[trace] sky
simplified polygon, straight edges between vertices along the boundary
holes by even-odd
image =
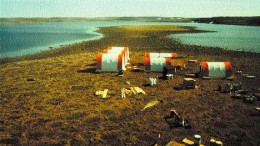
[[[260,16],[260,0],[0,0],[0,17],[108,17],[147,16],[170,17],[205,17],[228,16]]]

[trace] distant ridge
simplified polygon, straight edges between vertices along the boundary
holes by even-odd
[[[157,16],[149,17],[142,16],[138,17],[97,17],[93,18],[77,17],[44,17],[24,18],[20,17],[14,18],[0,18],[0,24],[22,23],[33,23],[54,22],[72,22],[93,21],[140,21],[159,22],[189,22],[208,23],[218,24],[237,25],[260,26],[260,16],[248,17],[222,17],[202,18],[193,18],[173,17],[161,17]]]
[[[257,16],[253,17],[220,17],[204,18],[194,18],[193,20],[194,22],[203,23],[208,23],[219,24],[236,25],[245,25],[256,26],[260,26],[260,16]]]

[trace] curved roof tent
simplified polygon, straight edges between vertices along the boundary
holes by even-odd
[[[125,56],[121,53],[122,54],[109,54],[99,53],[97,56],[96,61],[97,59],[96,66],[96,71],[99,72],[118,72],[118,70],[125,70],[125,63],[123,57]]]
[[[173,57],[177,57],[177,54],[175,53],[145,53],[144,57],[147,58],[145,57],[156,58],[161,58],[162,57],[163,58],[167,57],[172,58]]]
[[[125,51],[125,55],[128,62],[129,58],[130,60],[129,55],[129,48],[127,47],[108,47],[108,52],[112,51],[110,52],[116,52]]]
[[[232,66],[230,62],[201,62],[200,66],[199,67],[199,72],[200,76],[205,77],[205,76],[208,77],[219,78],[223,78],[230,77],[232,74]]]
[[[145,69],[146,72],[163,72],[163,68],[166,64],[170,64],[170,58],[154,58],[146,57],[144,61]]]
[[[129,55],[129,51],[128,47],[109,47],[103,51],[105,52],[104,53],[112,54],[116,54],[123,53],[124,55],[124,59],[126,64],[128,61],[129,59],[130,61]]]

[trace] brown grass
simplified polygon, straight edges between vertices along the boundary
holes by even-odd
[[[239,100],[232,99],[229,94],[224,94],[213,91],[217,85],[231,82],[224,80],[206,80],[196,79],[201,89],[177,91],[173,89],[173,85],[181,83],[185,73],[189,73],[189,70],[179,71],[179,75],[168,81],[159,79],[158,85],[153,87],[145,86],[149,77],[156,77],[160,73],[132,72],[128,69],[122,78],[113,73],[105,73],[99,74],[95,73],[95,60],[96,54],[108,46],[128,46],[130,50],[131,64],[137,64],[143,67],[143,53],[150,51],[175,52],[189,59],[216,61],[232,61],[234,71],[239,70],[252,75],[256,75],[256,79],[250,80],[234,74],[235,82],[242,82],[242,88],[258,93],[260,72],[259,64],[260,55],[252,53],[225,51],[220,48],[211,48],[183,45],[176,41],[164,36],[174,32],[177,28],[150,26],[141,28],[115,27],[101,28],[100,30],[106,37],[96,41],[84,42],[53,51],[46,52],[18,59],[18,60],[0,65],[0,112],[0,144],[27,145],[128,145],[149,145],[155,142],[163,146],[172,139],[180,141],[185,137],[193,138],[193,134],[201,134],[203,143],[208,145],[210,137],[214,137],[223,141],[225,145],[259,145],[259,117],[251,117],[250,113],[255,112],[254,107],[259,106],[259,102],[252,104],[247,104]],[[190,120],[193,129],[176,128],[170,129],[163,117],[168,115],[170,109],[176,109],[180,115]],[[145,91],[147,95],[135,95],[129,96],[125,99],[121,99],[120,92],[121,87],[128,88],[132,86],[139,86]],[[109,89],[107,100],[94,95],[95,91],[102,90]],[[142,112],[140,111],[148,102],[159,99],[159,104]],[[28,77],[35,80],[28,82]],[[126,80],[130,82],[130,85],[126,84]],[[45,57],[46,54],[53,57]],[[80,86],[84,88],[74,88]],[[161,138],[157,138],[160,133]],[[171,31],[163,31],[167,29]]]

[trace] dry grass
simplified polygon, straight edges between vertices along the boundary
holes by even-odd
[[[127,30],[125,31],[132,31],[145,32],[150,31],[155,32],[176,31],[189,31],[190,29],[186,27],[174,26],[158,26],[154,25],[156,26],[120,26],[117,28],[122,28]]]
[[[97,41],[87,42],[59,50],[55,53],[49,52],[53,57],[34,56],[39,59],[24,60],[2,64],[0,68],[0,111],[0,144],[27,145],[141,145],[149,145],[156,142],[163,146],[172,139],[180,140],[185,137],[192,138],[197,133],[202,135],[203,143],[207,144],[211,136],[222,140],[225,145],[259,145],[259,117],[252,117],[248,114],[254,111],[254,106],[259,106],[259,102],[252,104],[246,104],[239,100],[232,99],[229,94],[223,94],[213,91],[216,85],[230,82],[225,80],[206,80],[196,79],[201,89],[177,91],[173,89],[174,84],[182,83],[183,74],[189,72],[189,70],[181,72],[172,80],[159,80],[159,84],[153,87],[145,86],[149,77],[162,76],[157,73],[133,72],[127,70],[123,77],[119,77],[114,73],[105,73],[99,74],[95,73],[95,60],[96,54],[106,47],[111,45],[120,46],[129,46],[131,55],[131,65],[143,65],[143,54],[147,51],[175,52],[190,59],[225,61],[231,61],[235,70],[240,70],[258,77],[254,80],[248,80],[236,74],[234,82],[242,82],[242,88],[258,93],[260,70],[257,66],[260,61],[260,54],[232,52],[224,51],[218,48],[202,48],[195,46],[186,46],[165,37],[169,32],[157,32],[157,30],[165,30],[165,27],[149,27],[141,32],[139,28],[125,30],[119,27],[101,28],[106,37]],[[176,128],[170,129],[163,117],[168,115],[171,108],[176,109],[180,115],[189,119],[192,125],[192,129]],[[145,91],[147,95],[135,95],[129,96],[125,99],[121,99],[120,92],[121,87],[128,88],[132,86],[139,86]],[[108,99],[103,99],[93,94],[98,90],[102,90],[108,88]],[[142,108],[149,102],[158,99],[159,104],[142,112]],[[75,53],[66,53],[58,56],[69,48],[73,49]],[[136,32],[142,33],[143,37],[136,36]],[[125,82],[130,81],[130,86]],[[161,138],[157,138],[160,133]]]

